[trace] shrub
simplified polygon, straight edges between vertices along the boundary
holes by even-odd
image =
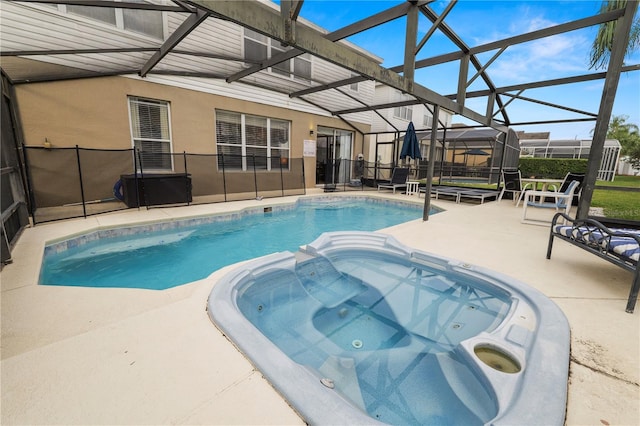
[[[540,178],[563,179],[568,172],[581,173],[586,173],[587,169],[587,159],[546,158],[519,158],[519,168],[523,177],[529,177],[534,176]]]

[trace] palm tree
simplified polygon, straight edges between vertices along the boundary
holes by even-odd
[[[589,68],[601,69],[606,67],[609,61],[617,21],[610,21],[600,25],[595,39],[592,45],[589,62]],[[631,27],[629,42],[627,48],[627,56],[640,45],[640,19],[635,19]],[[600,8],[600,13],[605,13],[626,7],[627,0],[604,0]]]
[[[624,115],[614,115],[609,124],[609,128],[607,134],[607,139],[615,139],[619,141],[622,147],[621,151],[621,155],[625,156],[627,161],[635,168],[640,168],[640,129],[637,124],[627,123],[628,116]]]

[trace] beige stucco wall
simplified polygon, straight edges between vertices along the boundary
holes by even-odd
[[[318,125],[353,131],[347,124],[337,118],[321,116],[235,99],[123,77],[105,77],[98,78],[18,85],[16,89],[19,112],[22,121],[25,143],[29,146],[43,146],[46,139],[55,147],[72,147],[77,145],[83,148],[124,149],[132,147],[128,110],[127,95],[161,100],[170,102],[173,152],[204,153],[216,153],[215,136],[215,109],[221,109],[282,119],[291,121],[291,158],[302,158],[304,139],[315,139]],[[315,158],[305,158],[306,187],[315,186]],[[355,131],[354,156],[363,151],[363,136]],[[371,126],[354,123],[363,132],[369,131]],[[314,129],[314,135],[310,137],[309,130]]]

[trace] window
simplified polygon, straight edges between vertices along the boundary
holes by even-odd
[[[218,168],[242,170],[265,170],[278,169],[282,166],[288,169],[289,159],[289,150],[290,146],[289,137],[290,122],[278,119],[244,114],[226,111],[216,111],[216,139],[218,155]]]
[[[403,107],[398,107],[394,108],[394,117],[404,120],[409,121],[413,120],[412,119],[412,107],[410,106],[401,106]]]
[[[158,39],[163,39],[163,20],[161,11],[133,9],[119,9],[123,15],[123,26],[125,30],[136,32],[148,35]],[[144,2],[141,0],[132,0],[135,2]]]
[[[67,5],[67,12],[84,16],[92,19],[101,21],[116,26],[116,17],[115,8],[99,7],[84,6],[74,5]]]
[[[407,106],[395,107],[393,110],[393,117],[403,120],[412,121],[412,111],[413,109],[411,105]],[[392,95],[392,100],[399,102],[406,101],[408,98],[404,95],[399,90],[395,90]]]
[[[96,20],[112,25],[118,28],[147,35],[162,40],[164,37],[163,16],[161,11],[134,9],[124,9],[108,7],[101,7],[74,5],[66,5],[66,12],[84,16]],[[145,3],[145,0],[130,0],[128,2]],[[64,8],[64,4],[59,7]]]
[[[133,145],[139,153],[140,164],[138,166],[141,170],[172,171],[171,140],[170,132],[169,107],[169,102],[130,97],[129,104]]]
[[[424,128],[431,128],[432,124],[432,116],[427,114],[426,113],[423,117],[423,124]]]
[[[357,82],[355,83],[350,84],[350,90],[357,92],[358,92],[358,84]],[[351,73],[351,77],[356,77],[360,74]]]
[[[244,40],[245,58],[254,61],[262,61],[277,55],[291,49],[283,47],[280,43],[245,27],[244,32]],[[311,60],[309,54],[303,54],[292,59],[276,64],[268,70],[273,73],[297,80],[303,81],[307,81],[311,79]]]

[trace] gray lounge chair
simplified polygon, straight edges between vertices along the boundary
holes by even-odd
[[[392,189],[394,194],[395,194],[396,189],[406,189],[409,172],[409,168],[400,168],[396,167],[393,170],[390,182],[386,183],[378,184],[378,192],[381,188]]]
[[[442,186],[438,185],[431,188],[431,195],[434,195],[437,200],[442,195],[453,197],[456,203],[460,203],[463,197],[464,198],[478,199],[482,205],[486,198],[497,198],[499,193],[497,191],[472,188]],[[427,191],[423,188],[420,188],[419,194]]]
[[[481,204],[483,204],[486,198],[497,198],[499,194],[497,191],[490,190],[474,189],[464,190],[464,189],[459,192],[459,199],[466,198],[479,199]]]

